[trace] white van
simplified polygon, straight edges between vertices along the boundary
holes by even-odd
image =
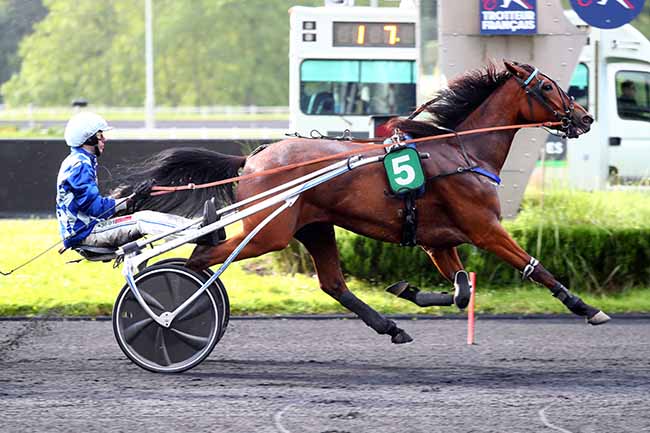
[[[629,24],[616,29],[604,30],[590,27],[580,19],[574,11],[566,11],[567,16],[572,23],[588,32],[589,36],[587,44],[582,50],[580,61],[571,80],[569,92],[582,105],[588,108],[596,119],[591,132],[569,142],[566,156],[568,163],[570,184],[574,187],[591,190],[605,188],[608,179],[619,181],[637,181],[650,177],[650,42],[639,31]],[[563,151],[556,142],[550,141],[547,145],[547,156],[552,157],[552,152]]]

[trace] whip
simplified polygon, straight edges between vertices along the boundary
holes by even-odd
[[[52,245],[36,255],[26,261],[8,272],[4,272],[0,269],[0,274],[3,276],[7,276],[31,263],[62,243],[66,240],[72,238],[78,233],[75,231],[68,236]],[[78,230],[82,230],[86,228],[93,222],[98,220],[108,213],[113,209],[109,209],[96,217],[91,217],[91,220]],[[116,201],[115,207],[129,200],[134,197],[136,193],[130,195],[119,201]]]

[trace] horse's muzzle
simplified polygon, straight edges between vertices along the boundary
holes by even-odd
[[[587,113],[586,114],[582,116],[580,120],[581,124],[587,128],[588,131],[591,125],[594,121],[594,117]]]
[[[594,122],[594,117],[587,113],[582,114],[584,115],[578,116],[574,115],[569,121],[567,125],[563,128],[568,138],[576,138],[585,133],[589,131],[592,123]]]

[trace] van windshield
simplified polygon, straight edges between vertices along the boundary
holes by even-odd
[[[650,73],[637,71],[619,71],[616,75],[616,85],[617,107],[618,115],[623,119],[646,121],[650,122]]]
[[[309,115],[389,115],[406,114],[415,108],[416,102],[415,66],[413,61],[397,60],[315,60],[303,60],[300,69],[300,104],[302,112]]]

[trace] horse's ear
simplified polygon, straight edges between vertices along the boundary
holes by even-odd
[[[523,70],[520,68],[518,63],[514,61],[503,60],[504,64],[507,70],[512,74],[521,78],[524,74]]]

